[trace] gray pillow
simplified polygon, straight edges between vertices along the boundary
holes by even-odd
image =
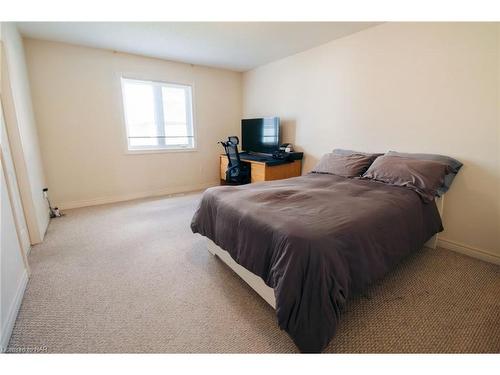
[[[334,149],[332,153],[338,155],[342,155],[347,156],[351,155],[356,154],[362,155],[369,156],[373,157],[374,159],[379,156],[384,155],[381,153],[369,153],[352,150],[342,149]]]
[[[435,161],[445,164],[449,166],[449,172],[444,178],[444,180],[440,187],[437,190],[437,195],[442,196],[450,187],[456,175],[459,171],[463,164],[459,161],[453,158],[447,156],[436,154],[409,153],[402,153],[394,151],[390,151],[385,155],[392,156],[397,156],[422,160],[426,160]]]
[[[375,159],[373,156],[360,154],[342,155],[331,153],[324,155],[311,172],[315,173],[332,174],[345,177],[359,177],[368,169]]]
[[[424,202],[432,202],[437,193],[437,189],[442,185],[445,176],[449,171],[450,167],[446,164],[437,161],[412,158],[406,158],[398,156],[393,156],[385,155],[376,159],[370,167],[364,174],[362,178],[367,179],[371,179],[389,184],[394,186],[405,187],[413,190],[421,196]]]

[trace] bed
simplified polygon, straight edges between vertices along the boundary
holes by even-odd
[[[239,186],[209,188],[204,194],[191,223],[192,231],[207,237],[208,250],[219,257],[233,269],[275,309],[279,327],[287,332],[301,352],[321,352],[333,337],[342,311],[349,296],[361,291],[374,281],[380,278],[409,253],[421,248],[443,229],[439,212],[436,202],[424,203],[414,191],[370,180],[343,177],[335,175],[311,173],[304,176],[282,180]]]

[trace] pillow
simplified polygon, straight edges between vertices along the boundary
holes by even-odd
[[[447,156],[435,154],[406,153],[401,153],[394,151],[390,151],[385,155],[398,156],[407,158],[411,158],[423,160],[428,160],[440,162],[446,164],[450,167],[450,171],[445,177],[442,185],[437,189],[438,196],[442,196],[450,187],[456,175],[459,171],[463,164],[459,161],[453,158]]]
[[[362,177],[366,179],[371,179],[392,185],[410,188],[419,194],[422,198],[424,202],[432,202],[437,193],[438,188],[442,185],[446,174],[449,173],[450,167],[446,164],[436,161],[411,158],[406,158],[398,156],[385,155],[376,159]]]
[[[332,154],[348,156],[349,155],[357,154],[361,155],[370,156],[374,159],[379,156],[384,155],[381,153],[368,153],[351,150],[341,149],[334,149]]]
[[[359,154],[345,155],[337,155],[333,153],[329,153],[324,155],[316,166],[312,170],[313,173],[333,174],[345,177],[357,177],[362,175],[372,163],[375,158],[376,157]]]

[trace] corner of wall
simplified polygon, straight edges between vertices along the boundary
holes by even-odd
[[[49,215],[47,203],[41,190],[45,187],[45,179],[34,113],[31,96],[31,92],[22,38],[14,22],[3,22],[1,33],[4,51],[2,65],[4,74],[9,76],[3,78],[9,82],[8,93],[1,94],[9,97],[7,101],[11,104],[11,116],[6,115],[7,126],[16,169],[18,173],[18,182],[23,203],[26,219],[29,229],[31,243],[36,244],[43,240],[49,221]],[[8,86],[2,82],[3,88]]]

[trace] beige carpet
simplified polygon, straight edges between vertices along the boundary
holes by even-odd
[[[10,342],[10,348],[44,347],[49,352],[243,352],[296,352],[296,348],[285,332],[279,331],[273,310],[241,280],[219,260],[209,255],[200,236],[191,234],[189,224],[200,194],[179,197],[150,199],[67,211],[67,217],[52,220],[44,243],[33,248],[30,258],[32,274]],[[326,352],[500,352],[500,267],[445,250],[423,250],[406,259],[397,269],[360,296],[351,300],[337,333]]]

